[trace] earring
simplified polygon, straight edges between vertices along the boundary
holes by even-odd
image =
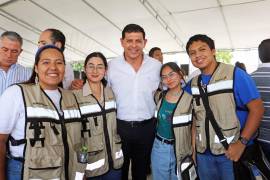
[[[38,80],[38,75],[36,73],[35,80],[35,84],[38,84],[39,78]]]

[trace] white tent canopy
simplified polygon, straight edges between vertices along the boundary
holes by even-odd
[[[145,29],[148,42],[145,51],[147,52],[152,46],[158,46],[166,53],[185,51],[185,45],[190,36],[200,33],[208,35],[214,39],[216,43],[216,48],[221,49],[249,49],[256,48],[262,39],[270,38],[270,25],[269,21],[270,13],[270,0],[174,0],[0,0],[0,33],[7,30],[17,31],[24,39],[23,52],[20,58],[20,63],[28,66],[33,64],[38,38],[41,31],[48,28],[56,28],[62,31],[66,35],[67,41],[67,47],[65,53],[67,61],[74,61],[83,60],[90,52],[97,51],[101,51],[108,58],[117,56],[121,54],[123,50],[120,44],[121,32],[124,26],[130,23],[135,23],[140,25]]]

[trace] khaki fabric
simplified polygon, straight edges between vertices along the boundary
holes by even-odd
[[[24,99],[26,111],[26,119],[25,138],[27,142],[25,146],[25,160],[23,170],[23,179],[60,179],[62,180],[75,179],[76,173],[84,173],[85,164],[78,163],[76,156],[76,151],[75,147],[79,144],[81,144],[81,137],[80,132],[82,128],[81,118],[77,102],[73,94],[60,88],[58,89],[61,94],[61,109],[63,112],[63,116],[60,115],[48,97],[39,85],[20,84]]]
[[[238,118],[236,114],[236,106],[234,98],[233,89],[233,85],[234,67],[226,64],[220,63],[212,76],[211,80],[207,86],[207,90],[210,107],[213,112],[215,119],[217,123],[221,129],[223,134],[227,139],[227,143],[232,143],[237,141],[239,137],[240,133],[240,124]],[[204,153],[207,148],[206,131],[209,131],[209,143],[211,152],[217,155],[222,154],[226,151],[223,146],[219,141],[217,136],[209,120],[209,129],[206,129],[205,123],[206,119],[206,112],[201,98],[198,93],[198,85],[197,87],[198,76],[192,79],[191,86],[193,97],[193,106],[196,118],[196,148],[199,153]]]
[[[174,147],[177,162],[177,166],[179,163],[185,156],[193,154],[192,153],[191,130],[192,124],[191,108],[192,96],[185,92],[183,92],[183,94],[179,99],[177,103],[177,105],[173,114],[172,124],[172,128],[175,139]],[[156,95],[155,100],[160,99],[157,104],[157,111],[155,116],[157,117],[158,112],[161,106],[162,101],[161,97],[159,93],[156,93]],[[164,96],[165,98],[165,93]]]
[[[109,171],[111,168],[116,169],[121,169],[123,162],[123,154],[121,148],[121,141],[120,137],[117,132],[116,109],[115,98],[112,91],[109,87],[104,87],[103,91],[104,93],[104,99],[103,104],[99,104],[96,98],[91,94],[87,95],[83,95],[83,90],[73,91],[79,104],[83,119],[85,123],[84,134],[88,148],[88,161],[86,169],[86,177],[93,177],[102,175]]]

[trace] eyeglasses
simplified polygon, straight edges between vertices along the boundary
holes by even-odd
[[[87,68],[90,72],[94,72],[96,69],[97,72],[101,72],[105,70],[105,66],[103,65],[98,65],[96,66],[92,65],[88,65]]]
[[[172,71],[173,72],[171,72],[166,75],[161,75],[161,80],[164,81],[168,80],[170,78],[171,79],[176,77],[177,73]]]

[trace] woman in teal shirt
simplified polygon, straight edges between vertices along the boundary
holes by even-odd
[[[192,124],[191,117],[191,106],[192,96],[182,90],[181,85],[181,81],[182,77],[179,66],[176,63],[170,62],[162,66],[160,74],[162,82],[167,88],[167,90],[163,92],[156,92],[155,98],[157,105],[156,117],[157,119],[156,136],[152,150],[151,156],[153,179],[156,180],[174,180],[181,179],[181,177],[177,177],[177,168],[176,164],[187,155],[192,155],[191,140],[191,128]]]

